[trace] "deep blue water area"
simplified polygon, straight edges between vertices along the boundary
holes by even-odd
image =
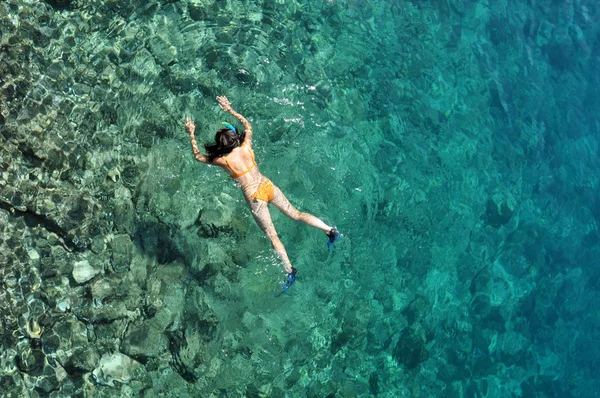
[[[600,397],[599,359],[600,197],[598,191],[600,123],[600,5],[587,0],[493,2],[447,1],[272,0],[104,1],[97,0],[3,1],[0,5],[0,384],[1,396],[354,397]],[[222,122],[241,124],[220,110],[215,99],[222,94],[253,124],[256,162],[299,210],[309,212],[337,227],[342,235],[330,252],[324,233],[292,220],[271,206],[272,220],[298,274],[294,286],[279,296],[286,275],[266,236],[256,224],[238,186],[222,169],[195,162],[184,126],[186,116],[196,120],[198,144],[210,142]]]

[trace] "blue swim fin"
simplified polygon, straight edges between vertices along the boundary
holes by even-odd
[[[293,267],[292,268],[292,272],[287,274],[286,280],[285,281],[282,287],[282,291],[276,296],[279,296],[286,292],[292,285],[295,282],[297,270]]]
[[[327,243],[328,248],[330,251],[333,250],[333,243],[337,241],[339,239],[340,235],[339,231],[335,228],[332,228],[327,234],[327,235],[329,239]]]

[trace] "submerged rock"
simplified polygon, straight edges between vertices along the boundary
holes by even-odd
[[[35,339],[39,339],[42,333],[43,333],[43,329],[35,319],[30,319],[27,323],[26,332],[28,336],[29,337]]]
[[[147,359],[153,357],[157,357],[162,353],[167,352],[168,344],[167,338],[163,331],[158,328],[151,322],[147,322],[137,327],[132,327],[126,336],[125,336],[121,345],[121,350],[132,357],[142,361],[143,362]]]
[[[422,337],[415,331],[409,328],[405,328],[402,333],[393,351],[393,357],[399,365],[403,365],[410,370],[414,369],[428,358],[429,354],[426,348]]]
[[[114,270],[118,273],[122,273],[128,270],[132,258],[133,244],[131,239],[129,235],[125,234],[121,234],[114,236],[111,245],[113,251],[112,258],[112,263]]]
[[[92,297],[97,300],[102,301],[108,297],[114,296],[115,292],[115,288],[118,283],[118,280],[113,280],[106,278],[100,278],[99,280],[95,281],[91,284],[91,289]]]
[[[71,0],[45,0],[46,2],[56,10],[67,10],[71,8]]]
[[[126,383],[131,380],[136,369],[141,368],[141,364],[127,356],[118,352],[113,354],[104,354],[100,360],[98,365],[93,372],[93,376],[98,383],[113,386],[115,381],[122,383]]]
[[[206,202],[200,215],[200,222],[206,225],[210,225],[216,228],[225,228],[231,225],[233,216],[233,210],[230,204],[233,200],[233,198],[225,193],[221,193],[218,197],[214,196],[206,199]]]
[[[43,369],[45,361],[45,355],[41,350],[28,347],[20,352],[15,359],[16,364],[18,368],[21,372],[26,373],[30,376],[41,376],[43,373]]]
[[[92,279],[99,271],[92,267],[87,260],[82,260],[74,264],[72,275],[76,282],[80,284],[88,281]]]
[[[494,199],[488,199],[486,206],[486,210],[483,219],[485,223],[497,229],[509,222],[513,215],[514,211],[509,207],[507,203],[502,203],[498,204]]]

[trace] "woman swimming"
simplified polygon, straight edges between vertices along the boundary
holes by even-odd
[[[289,201],[279,188],[259,172],[252,147],[252,126],[245,117],[232,109],[230,102],[225,96],[218,96],[217,100],[222,110],[229,113],[239,120],[244,127],[244,131],[239,134],[232,124],[222,123],[225,127],[218,130],[215,137],[216,143],[212,145],[204,145],[208,154],[204,155],[200,153],[195,137],[195,124],[188,116],[185,126],[189,134],[194,156],[200,162],[220,166],[234,179],[238,182],[249,205],[252,213],[257,223],[271,241],[274,250],[282,261],[287,275],[287,280],[284,286],[284,292],[294,281],[297,270],[292,266],[285,249],[278,236],[272,221],[267,203],[271,203],[286,215],[292,219],[306,223],[325,232],[329,238],[328,247],[339,238],[338,231],[313,215],[298,211]]]

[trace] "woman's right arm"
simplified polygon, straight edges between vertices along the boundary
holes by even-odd
[[[206,163],[210,163],[208,157],[200,153],[195,137],[195,125],[193,121],[187,116],[185,126],[189,134],[192,147],[192,151],[195,157],[199,162]]]
[[[244,144],[251,146],[252,142],[252,127],[248,120],[244,116],[237,112],[232,108],[229,100],[224,96],[217,97],[219,105],[221,109],[229,113],[241,122],[244,127],[244,131],[245,135]]]

